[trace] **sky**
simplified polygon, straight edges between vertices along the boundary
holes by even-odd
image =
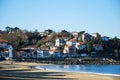
[[[120,38],[120,0],[0,0],[0,30],[5,30],[6,25],[7,26],[14,27],[18,27],[21,29],[25,29],[30,31],[34,31],[36,29],[41,32],[47,29],[51,29],[57,32],[62,30],[66,30],[71,32],[75,31],[79,32],[80,31],[85,31],[91,34],[95,32],[97,32],[101,34],[103,36],[115,37],[116,36]]]

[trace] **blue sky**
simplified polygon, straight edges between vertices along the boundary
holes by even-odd
[[[5,30],[5,27],[8,26],[12,27],[16,27],[16,26],[22,29],[25,29],[33,31],[36,29],[38,29],[38,31],[43,31],[46,29],[51,29],[57,31],[65,30],[70,31],[82,31],[84,30],[89,33],[98,32],[103,36],[105,35],[106,36],[112,37],[116,36],[120,38],[120,0],[0,0],[0,28],[1,30]]]

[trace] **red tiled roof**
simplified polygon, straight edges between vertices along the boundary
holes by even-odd
[[[25,47],[20,49],[34,49],[36,47],[34,46],[29,46]]]
[[[85,44],[85,42],[77,42],[80,44]]]
[[[6,40],[0,40],[0,42],[9,42]]]
[[[40,48],[43,50],[50,50],[46,47],[44,48]]]
[[[95,33],[91,33],[94,34],[100,34],[97,32],[93,32]]]
[[[91,46],[103,46],[100,44],[94,44]]]

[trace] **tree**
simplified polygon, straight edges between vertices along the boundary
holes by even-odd
[[[92,45],[91,42],[87,42],[86,46],[87,48],[87,52],[90,57],[91,54],[90,53],[92,49]]]
[[[82,39],[82,34],[86,32],[84,31],[80,31],[82,32],[78,32],[78,40],[79,42],[83,42]]]
[[[60,53],[63,53],[63,51],[65,44],[64,44],[59,47]]]
[[[13,28],[13,30],[17,31],[21,30],[17,27]]]
[[[84,31],[80,31],[79,33],[78,31],[78,36],[80,36],[84,33],[86,32]]]
[[[64,30],[63,30],[59,33],[63,36],[61,37],[70,37],[71,35],[68,31]]]
[[[67,33],[69,32],[65,30],[63,30],[60,32]]]
[[[6,29],[7,32],[11,32],[11,27],[7,26]]]
[[[114,49],[115,54],[116,52],[116,57],[120,57],[120,38],[119,40],[116,36],[114,39],[113,37],[113,41],[112,45]]]
[[[42,41],[37,41],[36,46],[39,47],[43,44]]]
[[[48,34],[48,35],[54,32],[52,31],[54,30],[49,29],[44,31],[44,32]]]

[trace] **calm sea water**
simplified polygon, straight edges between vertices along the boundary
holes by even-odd
[[[39,69],[43,69],[56,70],[67,71],[74,72],[89,73],[96,74],[105,75],[112,76],[116,76],[120,77],[120,65],[45,65],[43,66],[38,66],[35,68]]]

